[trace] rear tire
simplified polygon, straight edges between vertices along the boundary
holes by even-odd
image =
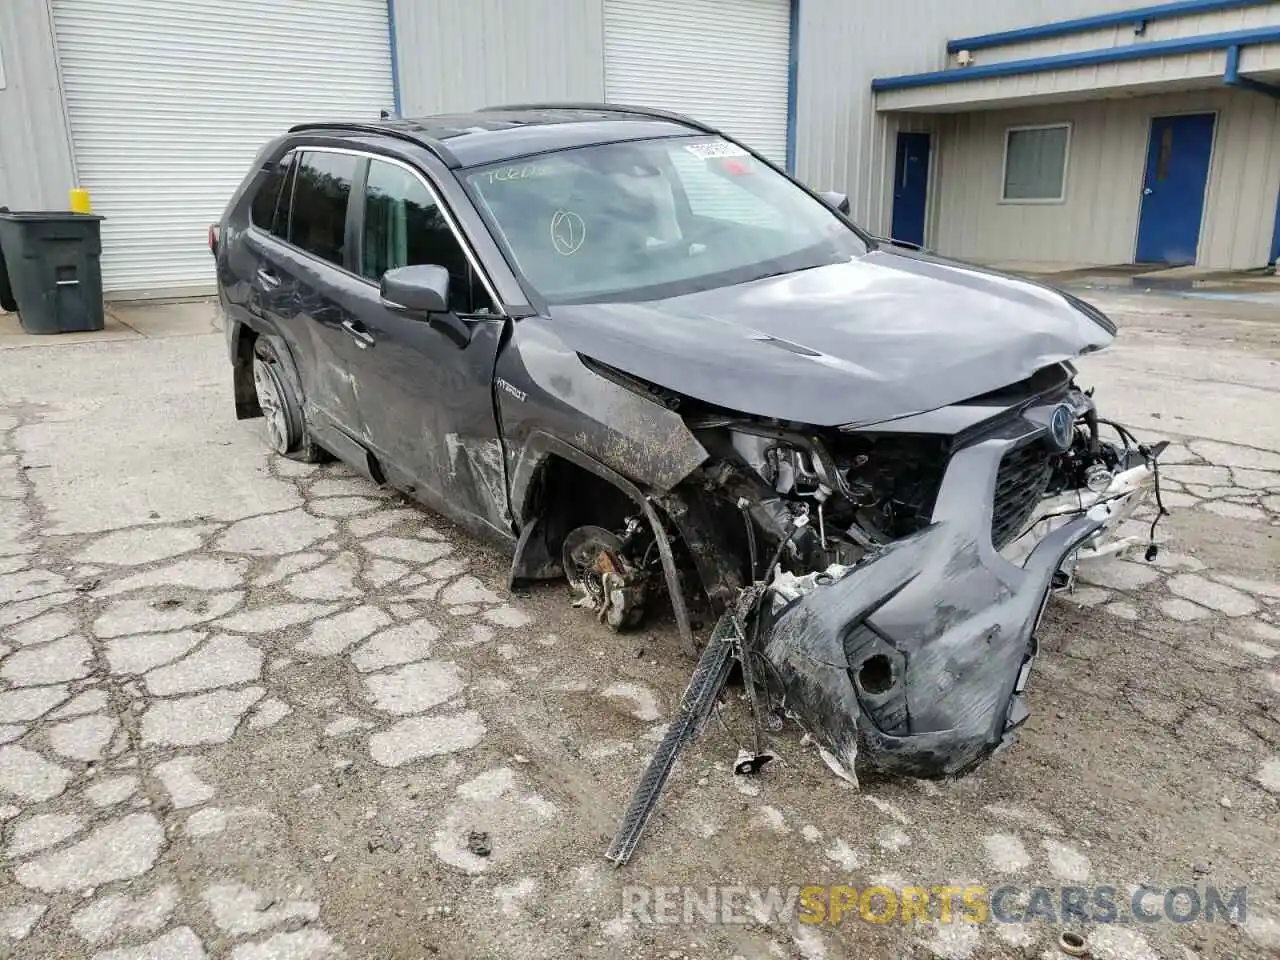
[[[292,386],[275,349],[269,340],[259,337],[254,344],[252,374],[256,395],[263,415],[267,445],[279,455],[302,462],[317,463],[330,459],[329,454],[312,439],[306,427],[301,400]]]

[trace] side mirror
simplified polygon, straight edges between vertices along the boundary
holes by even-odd
[[[410,312],[427,314],[442,313],[448,311],[449,274],[446,268],[432,264],[400,267],[386,271],[381,280],[380,295],[385,305],[392,309]]]
[[[404,266],[386,271],[381,279],[380,294],[384,306],[395,311],[425,316],[430,325],[442,333],[457,347],[464,348],[469,344],[472,333],[471,327],[450,310],[448,306],[450,279],[447,269],[437,264]]]
[[[847,195],[838,192],[830,191],[826,191],[821,194],[822,199],[839,212],[847,216],[851,213],[850,203]]]

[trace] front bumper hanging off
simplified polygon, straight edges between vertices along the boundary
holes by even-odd
[[[1105,491],[1069,493],[1070,502],[1044,501],[1031,530],[1000,554],[991,544],[990,513],[994,475],[1010,442],[993,438],[957,452],[947,470],[930,527],[888,546],[870,561],[817,576],[800,596],[765,609],[763,656],[772,699],[816,740],[825,761],[839,774],[854,780],[854,759],[860,750],[867,765],[886,772],[921,777],[959,775],[1008,742],[1029,713],[1021,699],[1036,651],[1035,634],[1058,572],[1079,556],[1099,556],[1129,547],[1136,538],[1118,536],[1118,527],[1149,495],[1157,478],[1143,456],[1132,450]]]

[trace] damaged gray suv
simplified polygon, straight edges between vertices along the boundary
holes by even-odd
[[[305,460],[332,454],[480,535],[509,545],[512,586],[567,577],[581,605],[619,631],[668,612],[700,663],[671,737],[694,735],[735,660],[740,665],[760,728],[793,717],[836,771],[852,777],[855,763],[920,777],[959,774],[995,751],[1027,716],[1022,696],[1037,649],[1036,630],[1053,588],[1068,583],[1078,557],[1146,545],[1116,526],[1158,487],[1158,452],[1098,415],[1091,395],[1077,386],[1072,360],[1107,346],[1117,328],[1087,303],[1040,285],[930,256],[868,235],[849,220],[844,198],[813,193],[744,145],[694,120],[653,110],[587,104],[508,107],[417,120],[300,125],[266,146],[211,234],[240,418],[264,417],[276,452]],[[694,629],[702,619],[718,625],[700,643]],[[665,777],[661,761],[645,789]]]

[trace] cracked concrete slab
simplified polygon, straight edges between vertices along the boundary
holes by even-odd
[[[16,942],[26,939],[47,911],[47,905],[36,903],[26,903],[0,910],[0,937]]]
[[[20,689],[0,693],[0,722],[11,723],[36,720],[67,700],[69,695],[66,685],[60,684],[55,686]]]
[[[27,802],[38,802],[60,795],[71,780],[71,772],[44,758],[37,753],[19,745],[7,745],[0,748],[0,795],[7,794]]]
[[[513,957],[689,953],[690,938],[715,955],[903,953],[1038,955],[1053,944],[1036,925],[967,930],[951,939],[859,925],[856,946],[839,927],[798,938],[774,927],[634,930],[611,922],[617,900],[597,870],[600,849],[689,672],[664,617],[623,639],[603,633],[552,585],[513,599],[506,590],[507,555],[475,544],[446,523],[335,464],[303,465],[262,453],[259,422],[236,423],[228,407],[222,334],[102,345],[89,352],[38,345],[41,373],[15,368],[0,383],[0,504],[0,579],[13,601],[0,607],[0,739],[26,752],[0,770],[3,838],[24,852],[1,861],[0,938],[16,908],[43,911],[22,947],[34,956],[223,957],[252,960],[421,950],[426,930],[444,953]],[[1268,386],[1275,366],[1218,340],[1191,355],[1179,338],[1144,333],[1145,314],[1114,350],[1080,361],[1107,412],[1151,438],[1172,427],[1184,438],[1165,455],[1169,507],[1157,562],[1081,563],[1076,606],[1051,602],[1032,688],[1033,721],[1000,761],[952,784],[864,783],[859,815],[836,832],[812,826],[849,802],[787,725],[772,744],[790,762],[765,785],[737,783],[727,771],[745,715],[735,696],[686,756],[690,788],[667,795],[639,855],[660,871],[675,863],[692,884],[714,882],[703,861],[741,872],[764,858],[807,874],[857,862],[872,883],[938,874],[1063,885],[1063,877],[1139,876],[1151,861],[1197,863],[1270,882],[1265,811],[1278,775],[1262,702],[1280,692],[1279,570],[1268,538],[1280,518],[1280,475],[1264,455],[1280,452],[1280,427],[1230,382]],[[128,816],[150,816],[163,835],[155,855],[123,853],[142,874],[82,888],[119,850],[85,843]],[[1100,957],[1176,956],[1178,939],[1156,924],[1132,942],[1089,935]],[[55,891],[33,895],[13,881],[16,868],[57,868]],[[8,450],[42,467],[14,488],[3,474]],[[1237,926],[1239,953],[1266,949],[1266,923]],[[1198,846],[1203,821],[1230,817],[1210,856]],[[588,887],[535,880],[552,860]],[[203,895],[223,887],[226,924],[218,924]],[[212,597],[235,597],[223,612],[186,619]],[[446,906],[460,916],[499,918],[498,924],[442,924]],[[1079,782],[1088,782],[1095,816],[1079,819]],[[434,625],[432,638],[391,632],[418,621]],[[173,796],[171,762],[194,778]],[[74,666],[67,640],[87,644],[91,655]],[[58,641],[48,654],[14,656]],[[874,865],[891,854],[895,875]]]
[[[86,838],[68,847],[49,853],[21,865],[13,872],[17,882],[26,887],[48,893],[93,888],[109,882],[141,876],[153,866],[164,841],[164,829],[155,816],[149,813],[133,813],[95,828]]]
[[[82,563],[134,566],[167,559],[196,550],[203,544],[203,536],[216,528],[203,526],[173,527],[151,526],[108,533],[95,540],[76,554],[75,559]]]
[[[313,901],[284,901],[265,896],[243,883],[213,885],[204,891],[203,899],[216,925],[224,932],[234,935],[252,935],[293,921],[314,922],[319,918],[319,906]]]
[[[278,514],[269,514],[250,517],[232,525],[214,541],[214,548],[220,551],[255,556],[277,556],[298,552],[333,534],[337,524],[331,519],[315,517],[299,509]]]
[[[149,935],[157,932],[167,923],[179,902],[179,890],[176,884],[162,884],[149,893],[134,897],[121,893],[113,893],[100,897],[71,915],[70,924],[80,938],[92,946],[125,931],[135,934]]]
[[[462,693],[465,687],[461,670],[454,662],[424,661],[409,664],[398,669],[366,677],[365,682],[373,708],[379,711],[395,715],[405,715],[424,712],[448,701]]]
[[[1170,578],[1167,585],[1170,591],[1181,598],[1232,617],[1244,616],[1253,613],[1257,610],[1257,603],[1246,594],[1227,585],[1214,582],[1197,574],[1180,574]]]
[[[191,928],[183,926],[174,929],[154,940],[139,946],[117,948],[99,953],[94,955],[93,960],[206,960],[207,954],[203,945],[199,938]]]
[[[165,586],[210,591],[223,591],[241,586],[248,563],[244,558],[232,558],[199,556],[184,559],[167,566],[123,577],[96,588],[93,592],[96,597],[110,597],[138,590]]]
[[[90,674],[93,653],[88,641],[81,637],[73,636],[32,647],[24,648],[6,658],[0,670],[0,676],[14,687],[45,686],[80,679]]]
[[[5,851],[5,856],[10,859],[20,858],[53,846],[77,834],[84,828],[85,822],[81,817],[71,814],[40,814],[19,822],[12,828]]]
[[[295,625],[327,616],[340,608],[340,604],[330,604],[298,602],[294,603],[280,603],[259,607],[230,616],[217,623],[220,628],[236,632],[254,634],[273,633]]]
[[[176,758],[159,763],[151,771],[161,782],[168,795],[174,809],[182,809],[202,804],[213,798],[216,792],[214,788],[203,780],[196,771],[197,758],[188,756]]]
[[[351,654],[351,661],[360,672],[370,672],[430,657],[433,643],[439,638],[439,630],[427,619],[421,619],[384,630],[366,641]]]
[[[109,707],[109,700],[107,692],[102,689],[89,689],[77,695],[64,705],[55,710],[49,715],[51,719],[65,719],[103,711]]]
[[[216,690],[209,693],[159,702],[148,707],[142,718],[142,741],[144,745],[191,746],[226,742],[232,735],[244,714],[266,694],[262,687],[251,687],[243,690]]]
[[[20,646],[34,645],[63,637],[77,630],[77,621],[67,613],[62,611],[53,611],[33,618],[4,632],[4,639]]]
[[[385,559],[391,559],[416,564],[428,564],[449,554],[452,548],[448,543],[384,536],[364,541],[361,545],[371,555]]]
[[[363,605],[349,611],[316,621],[311,627],[307,637],[298,643],[296,648],[299,653],[315,656],[335,656],[391,623],[391,618],[377,606]]]
[[[46,735],[52,751],[64,758],[85,762],[101,760],[118,727],[118,723],[115,718],[99,714],[93,714],[46,727]]]
[[[147,634],[122,637],[108,641],[105,646],[107,662],[112,673],[118,675],[141,674],[176,660],[205,640],[207,634],[193,631],[178,631],[166,634]]]
[[[148,691],[155,696],[168,696],[242,684],[259,678],[265,657],[264,653],[241,638],[224,635],[216,635],[196,651],[177,661],[150,671],[144,678]]]
[[[132,775],[124,775],[101,780],[88,787],[85,791],[85,798],[92,805],[96,807],[114,806],[127,800],[134,796],[139,788],[140,782],[139,777]]]
[[[381,766],[398,767],[416,760],[472,749],[479,744],[485,733],[485,724],[477,712],[469,710],[460,713],[406,718],[371,736],[369,745],[372,759]]]
[[[93,623],[93,632],[97,637],[105,639],[135,634],[160,633],[177,631],[224,616],[239,605],[244,597],[241,591],[228,591],[193,597],[179,593],[162,597],[131,597],[112,601],[104,612]]]

